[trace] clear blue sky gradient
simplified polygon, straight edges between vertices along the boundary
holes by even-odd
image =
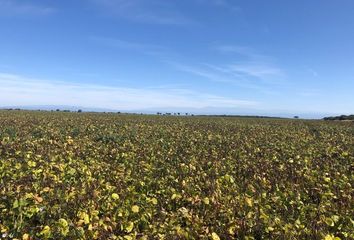
[[[313,116],[354,113],[354,1],[350,0],[301,0],[297,1],[283,0],[249,0],[245,1],[229,0],[69,0],[54,1],[50,0],[0,0],[0,106],[25,105],[69,105],[126,110],[175,110],[210,113],[292,114]]]

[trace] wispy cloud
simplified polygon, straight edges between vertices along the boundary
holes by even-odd
[[[230,54],[234,55],[238,58],[244,59],[248,61],[257,62],[266,62],[268,63],[274,61],[274,58],[270,56],[263,54],[260,53],[254,49],[249,47],[236,45],[220,45],[216,46],[213,46],[212,49],[213,49],[220,53],[225,54]]]
[[[180,71],[187,72],[197,76],[202,77],[214,82],[220,82],[227,83],[246,88],[264,90],[268,86],[278,85],[284,81],[285,74],[283,70],[273,63],[272,58],[258,53],[251,48],[232,46],[221,46],[215,49],[222,53],[226,52],[234,55],[235,60],[228,63],[220,64],[207,63],[191,64],[189,65],[170,62],[170,64]]]
[[[98,6],[102,9],[107,13],[115,15],[120,17],[138,22],[145,23],[157,24],[166,25],[185,25],[196,24],[193,20],[180,13],[170,1],[154,0],[91,0],[91,2]]]
[[[86,84],[82,83],[72,83],[60,81],[55,81],[35,79],[12,74],[0,73],[0,101],[3,106],[10,105],[75,105],[85,107],[93,107],[114,109],[121,110],[133,110],[177,108],[223,108],[252,107],[257,106],[257,102],[224,97],[211,94],[202,93],[187,89],[175,88],[128,88]]]
[[[311,68],[308,68],[308,72],[309,72],[313,75],[311,76],[318,77],[319,76],[318,72],[315,70]]]
[[[320,89],[301,89],[303,90],[298,90],[297,95],[304,97],[317,97],[321,95],[322,93]]]
[[[169,64],[170,64],[176,68],[177,70],[192,74],[201,77],[206,78],[214,82],[221,82],[228,83],[232,83],[234,82],[230,79],[224,77],[226,76],[221,76],[221,75],[214,72],[209,69],[203,68],[200,66],[194,66],[186,65],[178,63],[174,63],[170,62]]]
[[[171,63],[170,61],[169,65],[170,64],[178,70],[183,72],[192,74],[206,80],[217,83],[222,83],[230,85],[236,87],[246,89],[256,90],[259,92],[267,94],[275,94],[274,87],[275,81],[272,82],[268,81],[260,81],[254,78],[250,78],[246,75],[233,70],[232,70],[230,66],[218,66],[210,64],[200,64],[196,66],[185,65],[177,63]]]
[[[108,47],[126,50],[133,51],[141,52],[142,53],[152,55],[161,55],[167,52],[167,48],[166,47],[150,44],[127,41],[125,41],[120,39],[105,37],[103,37],[93,36],[89,39],[96,43]]]
[[[4,64],[0,64],[0,69],[4,70],[2,71],[6,70],[11,69],[11,65]]]
[[[234,1],[224,0],[195,0],[197,3],[202,4],[215,6],[220,7],[226,8],[232,11],[236,11],[237,12],[241,10],[241,8],[237,5],[235,5]]]
[[[228,69],[232,72],[245,76],[254,77],[262,80],[273,79],[276,77],[282,76],[283,72],[280,68],[266,64],[262,63],[252,62],[245,62],[243,63],[239,63],[230,65],[226,68]]]
[[[221,45],[212,47],[221,54],[228,54],[232,55],[235,59],[234,63],[227,64],[223,67],[219,67],[218,70],[234,74],[238,76],[242,76],[245,78],[254,78],[271,83],[279,82],[279,78],[284,78],[285,74],[284,70],[277,66],[273,57],[260,53],[254,49],[249,47],[234,45]]]
[[[0,15],[10,16],[19,15],[21,16],[26,15],[46,15],[51,13],[54,12],[54,9],[50,7],[44,6],[38,4],[28,3],[23,2],[25,1],[13,0],[0,0]]]

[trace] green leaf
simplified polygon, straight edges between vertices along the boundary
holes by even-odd
[[[332,218],[327,218],[326,217],[325,222],[328,226],[334,226],[334,220],[333,222]]]
[[[68,227],[68,223],[65,219],[61,218],[60,217],[59,221],[58,221],[60,226],[64,228]]]
[[[13,208],[18,208],[19,206],[19,201],[16,199],[13,203]]]

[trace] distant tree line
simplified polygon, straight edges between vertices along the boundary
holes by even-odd
[[[171,116],[171,115],[178,116],[176,115],[180,116],[182,115],[189,116],[194,116],[194,114],[186,113],[182,114],[184,113],[177,112],[173,113],[169,112],[164,113],[160,112],[155,113],[158,115],[162,115]]]
[[[339,115],[341,116],[326,117],[323,119],[327,121],[339,120],[343,121],[341,120],[354,120],[354,115]]]
[[[22,109],[18,108],[5,108],[1,110],[14,111],[12,110],[16,111],[20,111]]]
[[[219,117],[236,118],[256,118],[273,119],[286,119],[288,118],[281,117],[267,116],[251,115],[234,115],[223,114],[219,115],[199,115],[197,116],[208,117]],[[300,117],[296,116],[294,118],[298,119]]]

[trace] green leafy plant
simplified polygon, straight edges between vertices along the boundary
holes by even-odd
[[[174,239],[353,239],[354,219],[353,191],[354,174],[354,125],[350,122],[312,121],[298,120],[206,117],[150,116],[84,113],[0,111],[0,238],[8,239]]]

